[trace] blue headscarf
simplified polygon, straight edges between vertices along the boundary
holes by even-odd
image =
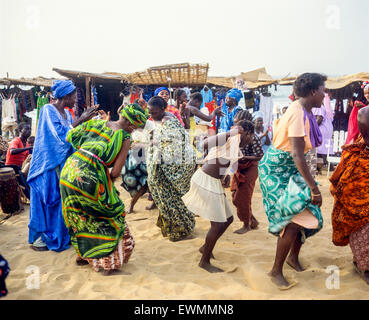
[[[157,88],[154,93],[155,96],[157,96],[160,92],[164,90],[168,92],[168,94],[170,94],[169,89],[166,87],[159,87],[161,88]]]
[[[236,88],[232,88],[234,89],[229,90],[226,95],[226,97],[234,98],[236,101],[237,103],[237,105],[243,96],[242,92],[238,89]]]
[[[59,99],[69,94],[75,90],[76,88],[72,81],[70,80],[55,80],[51,89],[52,89],[52,93],[55,98]]]

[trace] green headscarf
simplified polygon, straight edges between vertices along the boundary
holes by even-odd
[[[148,118],[145,112],[140,105],[136,104],[130,104],[126,106],[125,106],[120,112],[122,116],[128,120],[134,125],[138,127],[144,127],[146,122]]]

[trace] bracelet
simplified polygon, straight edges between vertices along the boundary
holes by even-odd
[[[312,196],[321,196],[321,193],[317,194],[312,193]]]

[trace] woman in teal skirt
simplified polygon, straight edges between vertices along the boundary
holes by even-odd
[[[312,115],[311,111],[312,107],[320,107],[324,97],[324,84],[326,77],[319,74],[305,73],[298,77],[294,84],[294,93],[300,98],[290,105],[286,112],[275,125],[273,136],[273,143],[259,163],[259,178],[263,199],[263,205],[269,221],[269,232],[278,237],[275,261],[270,274],[273,282],[284,290],[292,285],[285,279],[282,271],[285,260],[294,269],[299,272],[304,270],[299,261],[299,253],[304,240],[316,233],[324,226],[320,207],[322,203],[322,198],[319,189],[310,172],[304,155],[309,151],[319,135],[315,126],[311,125],[310,119]]]

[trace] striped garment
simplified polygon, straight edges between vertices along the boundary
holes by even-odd
[[[125,229],[125,208],[109,175],[108,168],[112,166],[121,148],[123,141],[131,136],[122,130],[114,131],[106,125],[106,120],[90,120],[68,132],[67,139],[76,150],[67,160],[61,173],[60,184],[64,220],[70,236],[72,244],[80,257],[93,259],[106,257],[113,253],[123,237]]]

